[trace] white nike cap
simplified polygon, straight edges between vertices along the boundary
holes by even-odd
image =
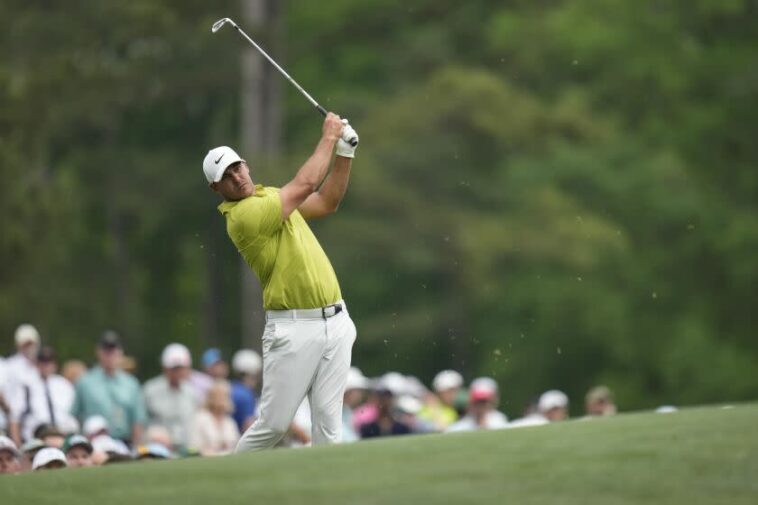
[[[210,150],[207,154],[203,162],[203,170],[209,184],[220,181],[226,169],[234,163],[244,161],[234,150],[227,146],[220,146]]]

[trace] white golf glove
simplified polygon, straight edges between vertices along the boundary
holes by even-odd
[[[338,140],[336,148],[336,154],[339,156],[349,158],[354,158],[355,148],[356,150],[359,140],[358,135],[353,128],[349,124],[347,119],[343,119],[344,126],[341,138]]]

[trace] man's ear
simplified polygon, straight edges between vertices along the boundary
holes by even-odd
[[[213,191],[217,193],[218,193],[217,184],[216,182],[213,182],[209,184],[209,188]]]

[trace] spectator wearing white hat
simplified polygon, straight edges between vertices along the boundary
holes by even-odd
[[[232,367],[235,377],[231,384],[231,396],[234,407],[233,417],[241,434],[251,425],[255,418],[257,403],[257,388],[262,367],[262,359],[256,351],[248,349],[241,349],[234,354],[232,361]]]
[[[13,397],[13,390],[19,388],[18,384],[26,384],[34,380],[37,376],[36,357],[40,344],[40,336],[36,328],[29,324],[22,324],[16,329],[14,337],[16,353],[4,361],[0,375],[0,407],[6,407],[0,409],[0,423],[9,428]]]
[[[12,474],[21,472],[21,455],[15,443],[9,438],[5,436],[0,436],[0,474]]]
[[[234,449],[240,437],[240,432],[230,414],[233,410],[233,405],[230,396],[230,389],[227,381],[219,381],[214,383],[208,391],[205,407],[196,413],[191,429],[190,442],[190,447],[204,456],[212,456],[228,454]]]
[[[568,408],[569,400],[564,392],[557,390],[549,390],[541,395],[539,401],[539,409],[541,414],[550,422],[562,421],[568,418]]]
[[[143,390],[149,423],[165,426],[171,434],[172,450],[178,453],[187,451],[192,421],[198,406],[192,389],[187,382],[192,363],[190,352],[186,346],[178,343],[172,343],[164,348],[161,358],[163,373],[145,383]]]
[[[66,440],[63,447],[63,451],[67,460],[68,466],[74,468],[89,467],[94,465],[92,457],[94,451],[91,443],[84,435],[70,435]]]
[[[419,414],[420,418],[432,424],[437,431],[443,431],[458,420],[459,416],[454,407],[455,400],[463,384],[463,377],[457,371],[451,370],[443,370],[434,377],[432,384],[435,394],[428,394],[425,399],[424,405]]]
[[[43,424],[57,428],[64,434],[76,433],[79,428],[79,423],[70,413],[74,402],[75,394],[74,387],[65,379],[56,373],[57,367],[55,352],[51,347],[44,346],[39,349],[36,361],[38,373],[27,378],[25,382],[19,381],[15,382],[9,393],[10,414],[10,432],[16,443],[31,439],[36,428]]]
[[[90,442],[93,448],[92,460],[94,465],[100,465],[106,462],[112,454],[121,456],[130,454],[129,448],[123,441],[114,438],[110,436],[107,420],[102,416],[97,415],[89,418],[84,422],[82,431],[84,435]]]
[[[58,469],[67,467],[68,465],[65,455],[60,449],[48,447],[45,447],[38,452],[33,459],[32,468],[33,471]]]
[[[355,429],[353,419],[354,410],[360,406],[364,401],[366,392],[369,387],[369,381],[364,375],[360,369],[356,367],[351,367],[348,372],[343,400],[343,413],[342,418],[343,422],[342,437],[342,443],[348,443],[355,442],[360,438]]]
[[[119,335],[112,330],[108,330],[101,336],[96,349],[98,364],[81,376],[75,385],[76,395],[72,412],[82,424],[92,416],[101,416],[106,419],[110,436],[128,442],[132,441],[136,443],[141,439],[143,427],[146,421],[144,403],[138,381],[120,368],[123,356],[123,348]]]
[[[501,412],[496,409],[499,402],[499,392],[497,384],[492,378],[487,377],[483,377],[474,380],[469,389],[469,403],[467,414],[458,421],[449,426],[446,432],[455,432],[481,430],[501,429],[507,427],[508,423],[507,417]]]

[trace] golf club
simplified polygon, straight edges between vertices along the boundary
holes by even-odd
[[[212,33],[216,33],[220,29],[226,24],[230,24],[246,39],[281,73],[285,77],[294,85],[296,89],[300,91],[305,97],[323,116],[327,116],[327,111],[309,94],[279,65],[244,31],[230,18],[222,18],[215,22],[212,27]],[[354,137],[347,140],[354,148],[358,143],[358,139]]]

